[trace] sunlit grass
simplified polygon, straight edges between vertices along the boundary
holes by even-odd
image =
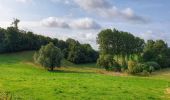
[[[32,62],[32,58],[33,52],[23,52],[19,53],[9,54],[4,54],[0,55],[0,89],[1,93],[10,93],[13,99],[26,100],[84,100],[162,100],[168,100],[167,88],[170,88],[170,70],[161,71],[157,73],[150,77],[123,76],[118,76],[108,75],[97,73],[100,71],[104,72],[104,69],[100,68],[93,64],[76,65],[64,60],[62,63],[62,67],[53,72],[46,71],[41,67],[33,63]]]

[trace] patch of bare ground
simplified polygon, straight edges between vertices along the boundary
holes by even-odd
[[[170,100],[170,88],[167,88],[165,91],[165,98],[166,100]]]
[[[98,71],[97,73],[102,74],[114,76],[127,76],[129,74],[118,72],[112,72],[101,70],[102,71]]]
[[[170,88],[167,88],[166,90],[168,95],[169,93],[170,95]]]

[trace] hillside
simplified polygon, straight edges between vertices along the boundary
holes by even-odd
[[[64,60],[62,63],[63,67],[53,72],[48,72],[38,65],[35,65],[32,60],[33,52],[19,52],[21,53],[3,54],[0,55],[0,99],[6,97],[19,100],[57,100],[55,99],[64,100],[115,100],[157,100],[166,100],[170,99],[169,94],[170,96],[170,70],[168,69],[153,73],[152,77],[142,77],[128,76],[124,76],[104,75],[105,71],[101,68],[97,68],[95,64],[76,65]]]

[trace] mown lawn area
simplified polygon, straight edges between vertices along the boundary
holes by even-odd
[[[97,72],[105,71],[101,68],[99,68],[94,64],[75,65],[65,60],[64,59],[62,63],[63,67],[59,69],[56,69],[56,71],[50,72],[35,64],[34,64],[32,59],[33,51],[29,52],[24,52],[8,54],[1,54],[0,57],[0,98],[7,97],[7,95],[12,97],[12,100],[170,100],[169,88],[170,88],[170,70],[168,69],[158,72],[154,73],[151,77],[128,76],[118,76],[101,74]]]

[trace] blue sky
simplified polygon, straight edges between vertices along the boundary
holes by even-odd
[[[78,40],[82,43],[90,43],[96,50],[97,48],[96,41],[96,37],[98,33],[101,29],[110,28],[116,28],[123,31],[127,31],[132,33],[135,35],[145,39],[145,40],[150,39],[164,39],[170,45],[170,33],[169,35],[170,30],[169,25],[170,27],[170,0],[0,0],[0,26],[6,28],[12,22],[13,18],[19,18],[21,21],[19,25],[21,29],[32,31],[38,34],[49,36],[55,38],[63,39],[64,40],[70,37]]]

